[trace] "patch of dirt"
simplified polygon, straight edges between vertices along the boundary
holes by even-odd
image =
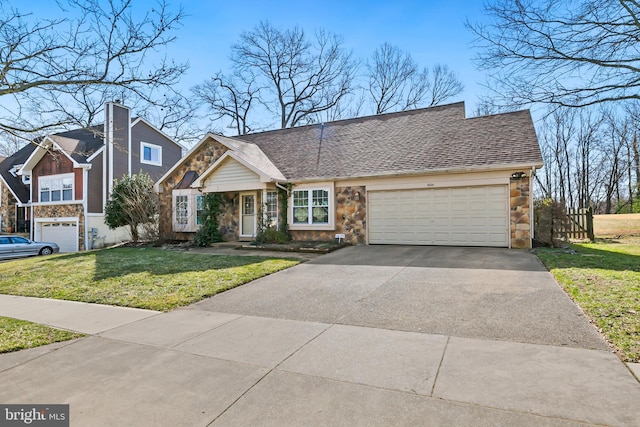
[[[343,247],[348,246],[346,243],[328,242],[304,241],[291,241],[293,242],[281,243],[272,243],[254,244],[254,243],[243,245],[239,248],[246,250],[261,250],[287,252],[304,252],[327,253]]]

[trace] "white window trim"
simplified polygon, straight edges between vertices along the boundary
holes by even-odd
[[[71,204],[77,201],[75,197],[75,173],[67,173],[65,174],[48,175],[38,176],[38,188],[37,190],[38,200],[37,204],[47,205],[64,204]],[[72,198],[67,200],[63,199],[64,195],[64,189],[62,186],[60,189],[60,195],[61,199],[56,201],[52,201],[50,196],[50,201],[42,201],[41,198],[42,181],[50,181],[54,179],[58,179],[62,180],[66,178],[70,178],[72,185],[71,190]],[[51,197],[51,190],[48,191]]]
[[[277,189],[268,189],[263,191],[263,196],[262,194],[263,201],[262,205],[264,209],[263,210],[263,220],[266,224],[268,218],[267,205],[268,207],[267,198],[269,193],[275,193],[275,216],[270,219],[274,221],[273,226],[275,226],[275,229],[278,230],[280,225],[279,222],[280,210],[279,193]]]
[[[194,196],[194,221],[195,225],[199,228],[202,224],[198,224],[198,216],[197,218],[198,210],[198,198],[202,198],[204,204],[204,200],[205,194],[201,193],[199,193]]]
[[[287,215],[287,219],[290,230],[335,230],[335,219],[336,215],[334,182],[319,182],[314,183],[295,185],[292,189],[289,198],[289,203]],[[328,209],[329,213],[329,223],[325,224],[296,224],[293,220],[293,191],[306,190],[311,192],[313,190],[323,190],[328,191],[329,199],[329,205]]]
[[[172,228],[174,232],[194,232],[199,229],[200,225],[196,224],[196,196],[204,194],[195,189],[181,189],[172,191],[171,207],[172,211]],[[188,196],[187,205],[187,224],[178,224],[176,220],[176,208],[175,204],[176,196]]]
[[[140,144],[140,163],[157,166],[162,166],[162,146],[141,141]],[[154,149],[158,151],[158,162],[146,160],[144,158],[144,148]]]

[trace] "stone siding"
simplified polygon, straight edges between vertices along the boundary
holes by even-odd
[[[161,239],[179,239],[187,236],[192,237],[193,233],[180,233],[180,236],[173,232],[172,219],[172,211],[173,207],[172,198],[172,190],[179,182],[187,171],[195,171],[200,175],[227,151],[226,147],[214,141],[210,140],[204,143],[179,167],[162,183],[162,191],[159,195],[159,235]]]
[[[239,193],[222,193],[221,213],[219,220],[219,230],[223,240],[226,241],[237,241],[239,238],[239,198],[240,200]],[[261,195],[258,192],[258,197]]]
[[[51,218],[75,217],[79,218],[78,227],[78,247],[80,251],[84,251],[86,249],[84,244],[85,228],[85,220],[83,206],[82,204],[62,204],[60,205],[34,206],[34,218],[42,219]]]
[[[11,232],[15,232],[16,228],[16,220],[15,215],[17,202],[11,193],[6,185],[2,182],[0,186],[2,190],[0,195],[1,199],[0,206],[0,213],[2,220],[1,228],[0,232],[7,233],[9,232],[9,228],[11,228]]]
[[[345,242],[356,245],[362,244],[366,244],[366,189],[363,185],[355,187],[336,187],[335,201],[336,203],[336,217],[335,219],[336,229],[328,231],[320,230],[302,230],[290,232],[293,240],[312,241],[335,241],[335,234],[345,234]]]
[[[530,177],[526,176],[524,177],[510,180],[510,229],[511,247],[516,249],[531,248],[531,235],[530,188]]]

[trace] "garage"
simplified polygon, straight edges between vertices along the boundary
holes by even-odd
[[[370,244],[398,244],[454,246],[482,246],[509,247],[509,202],[508,185],[495,185],[493,186],[479,186],[383,191],[372,191],[368,193],[368,217],[368,239]]]
[[[44,222],[40,224],[40,241],[56,243],[60,248],[60,252],[78,252],[78,228],[77,223],[71,222]]]

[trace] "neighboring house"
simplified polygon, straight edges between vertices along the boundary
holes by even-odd
[[[28,180],[25,184],[22,177],[17,174],[19,170],[35,148],[35,144],[27,144],[12,156],[5,158],[0,161],[0,231],[7,233],[30,233],[30,215],[29,202],[30,198]]]
[[[489,246],[520,248],[532,247],[532,176],[543,163],[530,112],[524,111],[466,119],[464,102],[448,105],[232,137],[208,134],[155,184],[160,200],[160,235],[165,238],[190,239],[199,226],[202,194],[213,192],[222,194],[221,232],[226,240],[249,240],[255,238],[259,211],[268,212],[269,217],[276,217],[283,207],[278,204],[277,190],[288,187],[287,214],[289,231],[295,240],[335,240],[338,233],[351,244],[387,244]]]
[[[28,144],[15,154],[0,162],[0,174],[2,178],[2,205],[0,209],[2,216],[2,232],[11,230],[29,232],[34,240],[56,242],[63,252],[74,252],[93,248],[128,239],[128,230],[124,227],[111,231],[104,223],[104,207],[116,179],[142,171],[150,174],[155,181],[181,158],[182,147],[142,118],[131,118],[130,109],[113,101],[105,104],[105,121],[103,125],[53,134]]]

